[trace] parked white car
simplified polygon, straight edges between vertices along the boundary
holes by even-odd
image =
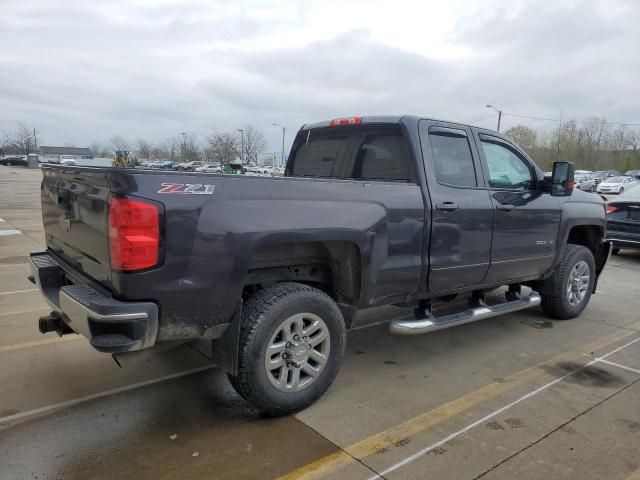
[[[76,159],[71,155],[60,155],[59,158],[59,162],[57,162],[61,165],[69,166],[73,166],[78,165],[78,163]]]
[[[613,176],[605,179],[598,184],[596,191],[599,193],[613,193],[620,194],[629,189],[633,187],[638,183],[634,177],[628,176]]]
[[[222,173],[222,168],[220,164],[214,163],[209,163],[195,169],[196,172],[215,173]]]

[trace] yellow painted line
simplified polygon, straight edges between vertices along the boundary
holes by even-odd
[[[280,477],[279,480],[288,480],[301,479],[308,480],[321,478],[337,471],[353,462],[353,458],[361,460],[381,450],[426,430],[477,405],[528,381],[545,374],[541,367],[552,366],[561,361],[574,360],[583,358],[585,352],[590,352],[601,349],[637,333],[633,331],[622,331],[582,346],[579,350],[575,350],[561,354],[551,359],[516,373],[506,378],[504,382],[491,384],[428,411],[379,433],[369,437],[349,446],[342,450],[321,458]]]
[[[0,353],[18,350],[21,349],[45,345],[79,339],[84,338],[78,335],[74,335],[70,334],[63,337],[50,338],[42,340],[26,342],[2,346],[0,346]]]
[[[624,480],[640,480],[640,468],[639,468],[628,477]]]

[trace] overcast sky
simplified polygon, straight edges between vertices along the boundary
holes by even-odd
[[[324,0],[320,1],[217,1],[129,0],[115,1],[53,0],[0,0],[0,130],[11,131],[19,120],[39,129],[42,144],[83,146],[95,141],[104,143],[113,134],[160,141],[184,131],[203,137],[213,130],[233,130],[250,123],[264,131],[271,151],[280,151],[281,134],[273,121],[288,127],[287,144],[302,123],[336,117],[361,114],[412,113],[495,128],[496,118],[484,105],[492,103],[511,113],[557,118],[562,107],[565,118],[581,119],[595,114],[616,122],[640,123],[640,1],[446,1],[429,2]],[[553,124],[505,116],[505,127],[518,123],[551,128]]]

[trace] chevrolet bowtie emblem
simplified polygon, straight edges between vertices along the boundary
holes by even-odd
[[[71,221],[63,215],[59,217],[59,222],[58,222],[60,226],[65,232],[69,232],[71,228]]]

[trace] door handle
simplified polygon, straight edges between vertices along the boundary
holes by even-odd
[[[436,207],[437,210],[450,211],[454,211],[458,209],[458,205],[456,203],[450,202],[445,202],[442,204],[437,204]]]
[[[506,204],[499,204],[495,206],[497,210],[501,210],[509,212],[510,211],[514,208],[515,208],[514,205]]]

